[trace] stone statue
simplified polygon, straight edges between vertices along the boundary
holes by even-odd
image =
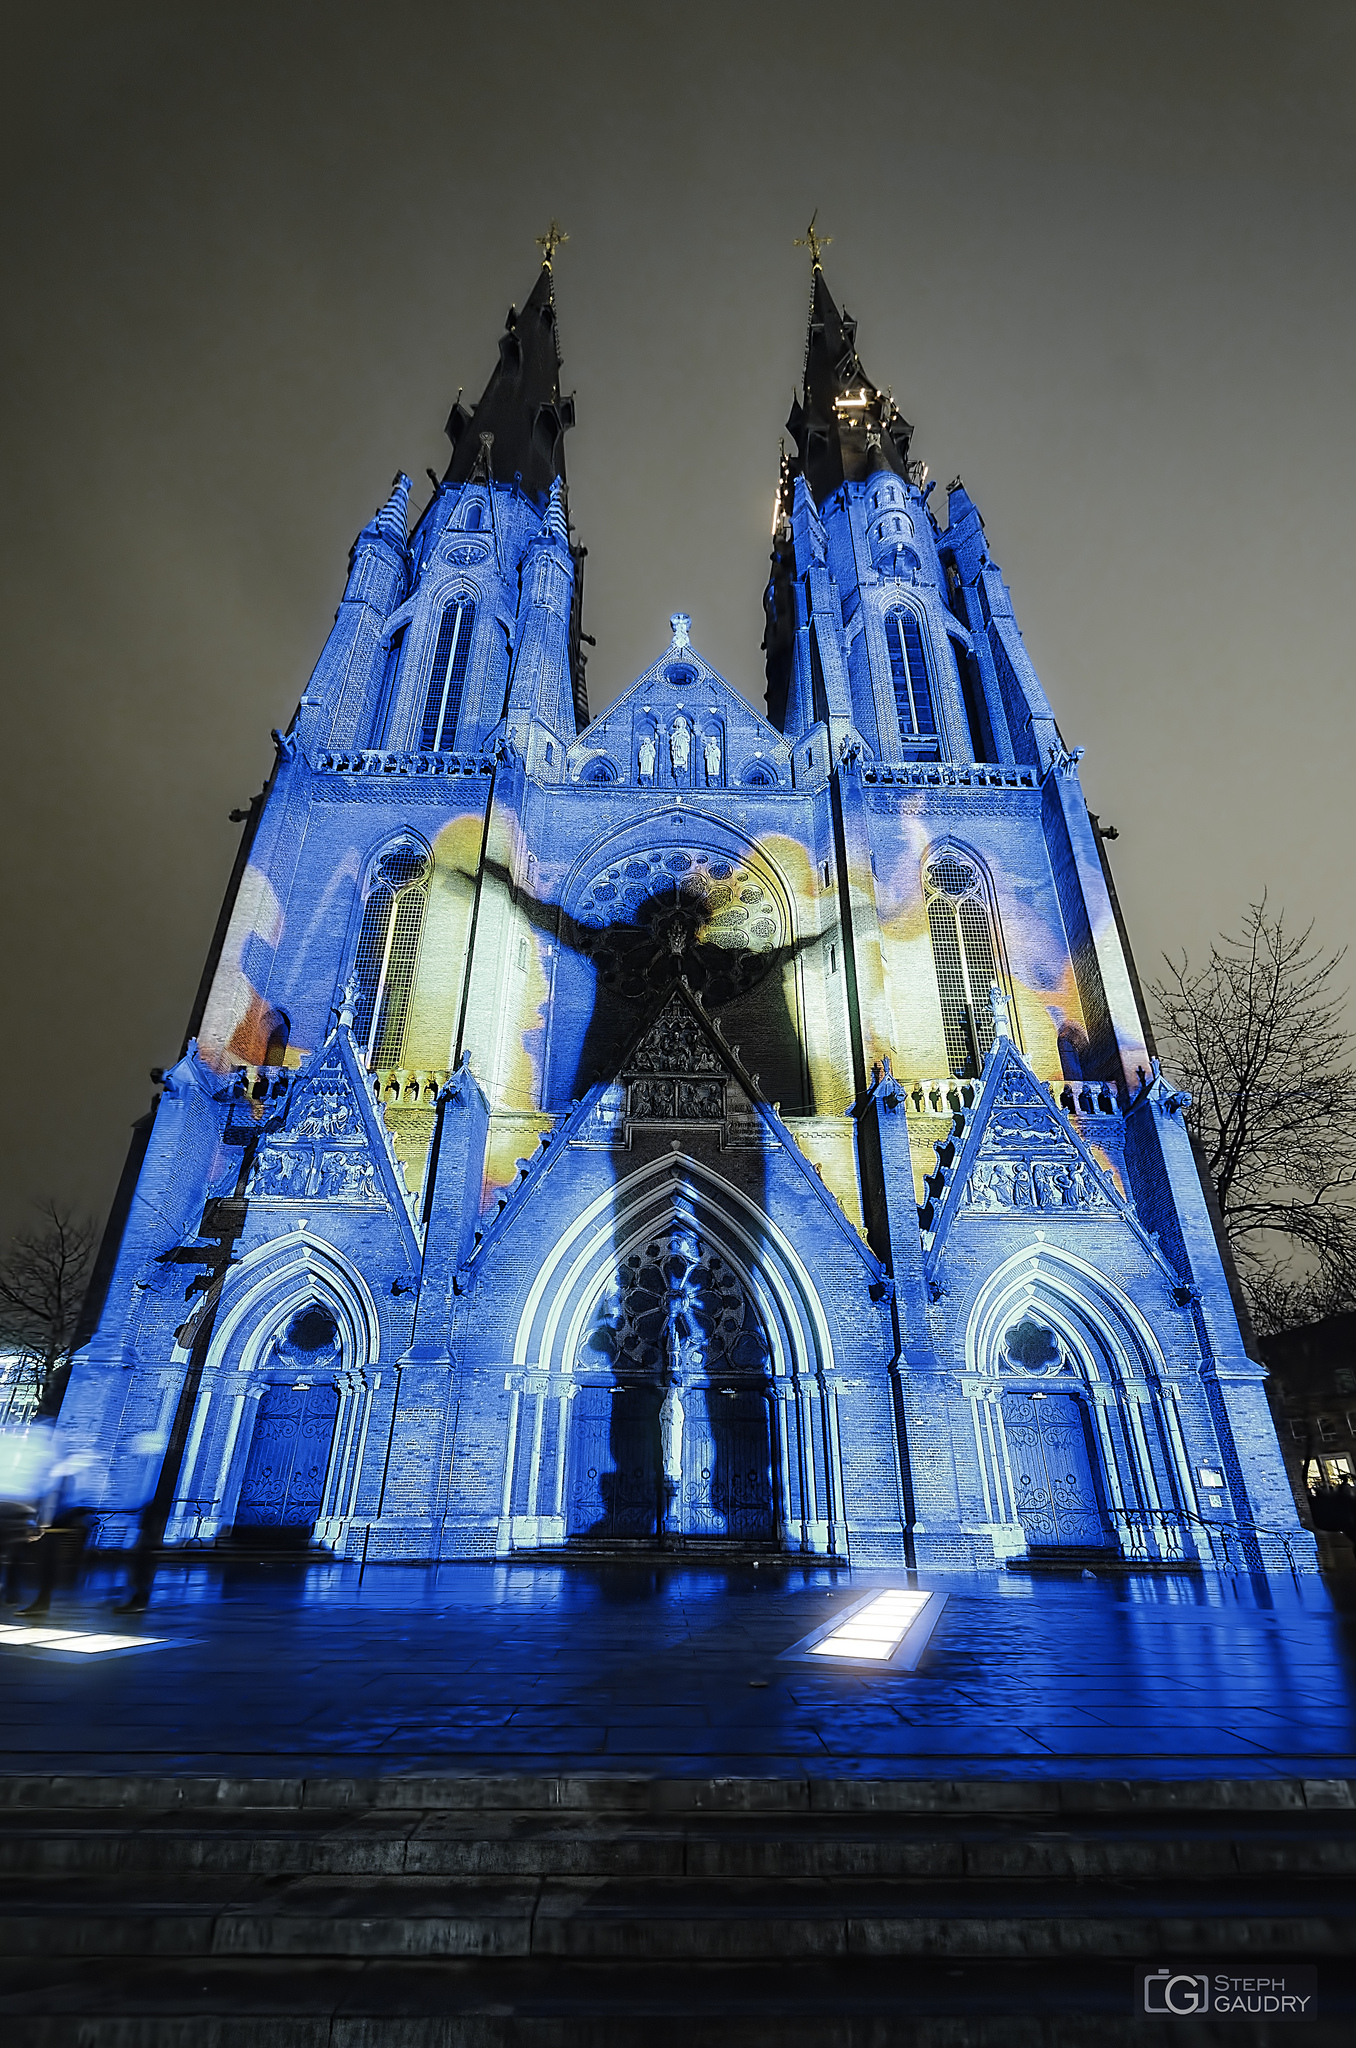
[[[685,1413],[678,1382],[671,1380],[667,1385],[660,1410],[661,1453],[665,1480],[676,1487],[681,1487],[683,1472],[682,1454]]]
[[[657,753],[654,737],[648,731],[642,738],[639,745],[639,776],[642,781],[653,781],[655,773]]]
[[[1010,1004],[996,981],[992,981],[990,992],[995,1038],[1012,1039]]]
[[[690,615],[679,612],[671,616],[670,622],[672,635],[670,651],[679,652],[688,650],[690,646],[689,634],[691,623]]]
[[[714,734],[707,737],[704,743],[704,760],[706,780],[708,784],[719,783],[721,776],[721,745],[719,736]]]
[[[685,716],[680,712],[675,719],[670,735],[670,748],[673,771],[676,778],[687,776],[691,754],[691,727]]]

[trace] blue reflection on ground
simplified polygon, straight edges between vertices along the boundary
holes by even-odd
[[[950,1595],[940,1626],[915,1673],[778,1665],[779,1653],[863,1593],[907,1577],[809,1565],[381,1566],[215,1559],[161,1568],[149,1617],[117,1624],[170,1639],[163,1652],[74,1670],[16,1649],[0,1650],[0,1702],[11,1769],[374,1771],[604,1770],[670,1774],[1012,1776],[1356,1775],[1356,1572],[1328,1579],[1139,1578],[1083,1580],[916,1576]],[[51,1612],[52,1625],[107,1627],[119,1576],[103,1566]]]

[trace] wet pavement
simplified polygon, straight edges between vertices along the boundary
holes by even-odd
[[[50,1627],[127,1635],[129,1649],[87,1656],[0,1637],[0,1734],[7,1773],[218,1773],[255,1776],[572,1771],[789,1777],[1356,1777],[1356,1577],[1046,1579],[867,1573],[828,1567],[448,1565],[432,1568],[215,1561],[162,1567],[145,1616],[114,1615],[117,1575],[102,1569],[51,1608]],[[946,1608],[916,1671],[780,1662],[781,1653],[870,1591],[908,1582],[947,1592]]]

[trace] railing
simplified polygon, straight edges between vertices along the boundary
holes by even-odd
[[[900,1079],[897,1084],[904,1096],[907,1108],[912,1114],[922,1117],[941,1117],[966,1113],[973,1108],[981,1085],[976,1078],[948,1076],[941,1078]],[[1097,1082],[1065,1081],[1057,1092],[1054,1083],[1044,1083],[1054,1100],[1070,1114],[1081,1116],[1096,1115],[1122,1117],[1125,1113],[1118,1084],[1110,1080]]]
[[[373,1092],[376,1099],[384,1108],[432,1108],[440,1090],[450,1078],[450,1069],[377,1069],[372,1074]]]
[[[909,761],[895,762],[875,761],[861,764],[861,780],[867,785],[900,784],[911,786],[951,786],[984,788],[1005,787],[1035,790],[1041,785],[1041,771],[1034,766],[1019,764],[971,764],[931,761]]]
[[[247,1099],[256,1103],[266,1103],[271,1099],[284,1097],[296,1076],[296,1069],[280,1066],[255,1065],[246,1063],[232,1070],[231,1083]]]
[[[359,775],[412,776],[416,775],[483,776],[490,774],[493,765],[480,754],[444,752],[398,752],[362,749],[356,750],[319,752],[311,758],[315,771]]]
[[[412,1069],[401,1067],[373,1070],[368,1079],[373,1098],[385,1108],[433,1107],[440,1089],[450,1080],[451,1069]],[[234,1088],[251,1102],[262,1104],[284,1097],[298,1077],[298,1069],[244,1064],[234,1070],[231,1078]]]
[[[1190,1562],[1185,1536],[1193,1531],[1204,1532],[1213,1566],[1229,1574],[1250,1573],[1266,1568],[1257,1539],[1266,1538],[1282,1544],[1289,1568],[1293,1576],[1299,1576],[1293,1545],[1298,1532],[1229,1520],[1209,1520],[1188,1509],[1116,1509],[1112,1518],[1132,1539],[1131,1554],[1147,1555],[1147,1544],[1134,1545],[1134,1538],[1155,1534],[1161,1562],[1170,1562],[1177,1558]],[[1164,1535],[1173,1535],[1179,1540],[1171,1549],[1164,1544]]]

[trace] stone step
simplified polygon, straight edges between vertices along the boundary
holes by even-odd
[[[1356,1878],[1356,1829],[1350,1816],[1332,1812],[1197,1814],[1169,1823],[1070,1813],[1054,1821],[1013,1816],[818,1815],[681,1818],[523,1812],[337,1815],[232,1809],[136,1817],[114,1808],[73,1817],[68,1811],[11,1813],[0,1827],[0,1878],[119,1873],[147,1878],[172,1872],[283,1878],[302,1876],[468,1878],[906,1878],[993,1880],[1020,1878],[1218,1878],[1267,1873]]]
[[[144,1815],[225,1810],[388,1813],[448,1811],[481,1814],[539,1811],[582,1814],[834,1814],[1158,1816],[1325,1812],[1356,1818],[1356,1779],[1287,1777],[1140,1779],[1058,1778],[771,1777],[661,1778],[642,1773],[583,1771],[572,1773],[396,1774],[322,1778],[204,1775],[0,1774],[0,1815],[16,1816],[24,1810],[67,1811],[133,1810]]]
[[[793,1973],[782,1964],[587,1964],[525,1960],[370,1963],[211,1958],[159,1960],[151,1971],[138,1962],[60,1960],[6,1964],[0,1999],[5,2048],[638,2048],[905,2048],[1176,2048],[1278,2048],[1281,2037],[1271,2021],[1154,2022],[1135,2012],[1133,1964],[1076,1958],[1006,1961],[856,1957],[845,1961],[810,1960]],[[1298,2037],[1310,2048],[1348,2048],[1356,2027],[1356,1970],[1349,1960],[1320,1965],[1320,2016]]]
[[[876,1955],[1036,1956],[1041,1955],[1343,1955],[1356,1953],[1356,1882],[1330,1878],[1234,1879],[1209,1883],[883,1880],[786,1878],[762,1883],[739,1880],[428,1880],[403,1877],[344,1884],[316,1877],[280,1882],[178,1877],[159,1886],[118,1876],[8,1881],[0,1888],[0,1953],[8,1955],[205,1955],[494,1957],[740,1960]]]
[[[940,2048],[1085,2048],[1089,2041],[1176,2042],[1130,2011],[1134,1963],[1319,1964],[1325,2017],[1306,2040],[1356,2038],[1356,1804],[1349,1781],[1233,1781],[661,1780],[601,1774],[571,1777],[309,1780],[0,1779],[0,2036],[5,2048],[291,2048],[486,2048],[526,2040],[548,2048],[778,2043],[778,2048],[896,2048],[901,2036]],[[1193,2026],[1193,2041],[1270,2044],[1265,2023],[1228,2022],[1226,2031]]]

